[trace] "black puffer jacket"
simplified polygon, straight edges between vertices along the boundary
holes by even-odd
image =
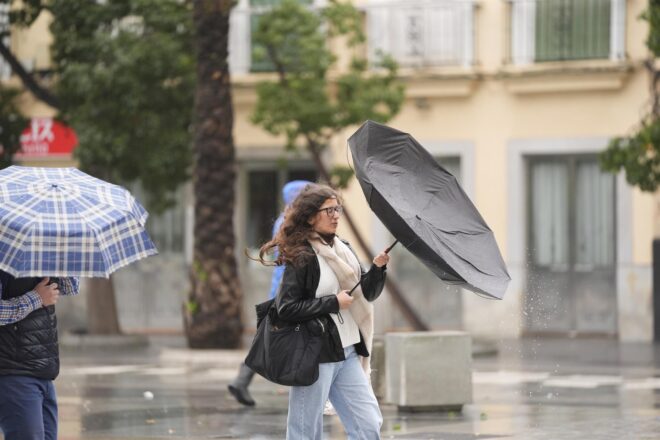
[[[44,379],[54,380],[59,373],[59,359],[57,325],[54,305],[37,309],[21,320],[12,324],[0,326],[0,375],[19,375],[36,377]],[[0,270],[0,283],[2,283],[2,299],[8,299],[20,296],[32,290],[40,282],[42,278],[15,278],[5,273]]]
[[[303,267],[296,267],[290,264],[286,266],[276,301],[277,311],[280,319],[291,322],[301,322],[316,318],[320,319],[326,329],[324,336],[320,359],[320,363],[345,361],[344,352],[338,330],[334,322],[328,314],[339,312],[339,304],[336,296],[332,295],[316,298],[316,292],[320,279],[320,268],[317,257],[312,257]],[[361,289],[367,301],[374,301],[381,293],[385,283],[386,267],[379,268],[373,264],[371,268],[367,273],[362,272],[361,283]],[[362,334],[360,342],[355,345],[356,351],[360,356],[368,357],[369,353],[364,342]]]

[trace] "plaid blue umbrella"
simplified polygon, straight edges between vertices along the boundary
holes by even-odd
[[[51,276],[107,277],[116,270],[138,260],[158,252],[144,228],[148,213],[126,189],[88,175],[74,168],[45,168],[12,166],[0,171],[0,268],[16,277]]]

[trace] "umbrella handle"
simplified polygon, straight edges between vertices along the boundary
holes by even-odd
[[[384,253],[388,254],[399,241],[400,240],[395,240],[393,244],[388,247],[384,252]],[[360,285],[361,281],[361,280],[357,282],[357,283],[349,292],[348,290],[348,295],[351,295],[354,290]]]

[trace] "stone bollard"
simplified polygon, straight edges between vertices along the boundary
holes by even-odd
[[[385,361],[386,401],[396,405],[403,411],[460,411],[463,405],[472,402],[471,339],[469,333],[457,331],[434,331],[428,332],[389,333],[385,337]]]
[[[370,354],[371,376],[371,382],[374,393],[376,397],[379,401],[383,401],[385,397],[385,349],[384,351],[385,344],[383,338],[375,337],[373,343],[372,350]]]

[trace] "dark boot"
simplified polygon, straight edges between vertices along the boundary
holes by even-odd
[[[248,387],[255,373],[245,364],[241,364],[238,376],[228,386],[229,391],[236,399],[240,403],[247,406],[254,406],[255,402],[248,391]]]

